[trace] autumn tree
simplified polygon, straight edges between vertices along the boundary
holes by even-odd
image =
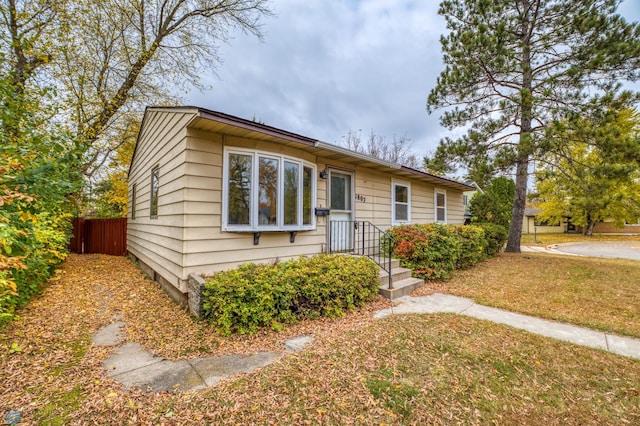
[[[544,154],[544,129],[563,112],[580,110],[590,93],[601,94],[619,89],[618,82],[625,79],[635,81],[640,75],[640,25],[628,23],[616,13],[619,0],[447,0],[441,2],[439,13],[445,17],[449,33],[441,38],[445,68],[428,97],[427,110],[445,109],[441,119],[442,125],[450,129],[465,127],[466,133],[458,139],[446,138],[440,142],[437,153],[448,161],[463,165],[484,162],[493,170],[514,170],[516,184],[507,251],[519,252],[522,225],[531,160]]]
[[[58,96],[52,100],[60,108],[55,120],[69,124],[71,130],[85,146],[83,172],[88,176],[95,175],[123,139],[119,137],[132,115],[139,115],[145,105],[173,102],[172,88],[199,87],[200,75],[214,72],[218,62],[217,45],[228,40],[229,30],[236,28],[260,36],[260,18],[269,13],[266,0],[134,0],[126,2],[104,2],[92,0],[2,0],[1,7],[0,49],[6,56],[1,66],[16,80],[16,90],[45,83],[55,86]]]
[[[380,159],[399,164],[416,169],[421,169],[422,165],[419,159],[413,151],[413,141],[405,135],[399,137],[394,135],[391,141],[384,136],[378,135],[372,130],[366,138],[363,138],[361,129],[357,132],[350,130],[346,136],[342,137],[340,144],[353,151],[369,155]]]
[[[570,217],[573,224],[582,226],[586,235],[591,235],[596,224],[604,220],[612,220],[620,228],[626,223],[637,223],[640,216],[640,114],[632,108],[618,109],[599,109],[588,117],[571,117],[548,130],[549,143],[560,147],[542,158],[540,169],[537,173],[537,200],[541,211],[538,215],[539,219],[556,223],[566,216]]]

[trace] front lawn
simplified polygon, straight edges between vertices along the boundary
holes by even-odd
[[[250,424],[640,424],[640,362],[612,354],[549,339],[488,322],[449,314],[392,316],[374,321],[373,312],[391,305],[382,298],[341,318],[303,321],[279,333],[264,330],[253,336],[221,337],[207,323],[193,319],[168,299],[161,290],[124,258],[97,255],[71,256],[43,294],[19,313],[21,317],[0,332],[0,417],[10,409],[19,410],[26,424],[158,424],[163,425]],[[284,355],[279,362],[204,391],[151,394],[123,387],[105,374],[102,364],[114,349],[91,346],[91,335],[117,317],[126,323],[125,342],[140,342],[149,352],[172,359],[273,350]],[[505,273],[498,283],[517,282],[517,265],[546,264],[555,271],[554,256],[524,255],[520,264],[516,256],[502,255],[468,271],[454,273],[453,283],[463,274],[487,274],[492,267]],[[301,333],[315,337],[314,345],[299,354],[284,354],[283,341]],[[566,261],[585,262],[564,270],[567,280],[579,288],[593,260],[563,257]],[[627,268],[629,275],[637,273],[628,263],[604,259],[597,272]],[[619,304],[616,292],[603,292],[603,307]],[[604,317],[599,306],[590,307],[584,316]],[[626,328],[638,330],[638,317],[631,316]],[[627,296],[637,302],[636,292]]]
[[[523,234],[521,237],[521,245],[528,246],[546,246],[552,244],[558,244],[572,242],[583,242],[606,241],[640,241],[640,235],[615,235],[595,234],[592,236],[585,236],[581,234],[567,234],[561,233],[557,234]]]
[[[426,284],[423,288],[416,290],[412,295],[425,295],[437,291],[472,298],[478,303],[548,319],[552,319],[640,338],[640,262],[631,260],[588,258],[538,253],[510,254],[504,253],[497,257],[486,261],[469,270],[457,271],[450,280]]]

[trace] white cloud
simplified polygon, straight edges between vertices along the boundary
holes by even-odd
[[[250,119],[254,117],[267,124],[289,131],[330,142],[337,141],[350,130],[369,132],[373,129],[376,134],[389,137],[406,135],[414,141],[414,149],[419,156],[436,149],[439,139],[451,133],[439,125],[437,112],[429,117],[426,111],[426,98],[442,68],[439,37],[445,30],[445,20],[437,14],[438,1],[402,0],[391,1],[385,0],[273,0],[272,6],[276,16],[265,20],[263,43],[252,36],[239,34],[219,51],[224,61],[219,67],[216,74],[204,78],[214,89],[206,93],[191,92],[188,96],[188,103]],[[619,11],[630,20],[636,20],[640,12],[636,1],[626,0]]]

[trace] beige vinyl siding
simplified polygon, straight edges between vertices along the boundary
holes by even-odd
[[[449,189],[446,191],[447,195],[447,223],[454,225],[459,225],[464,223],[464,214],[463,195],[462,191],[457,191]]]
[[[415,182],[412,182],[411,187],[411,222],[415,224],[426,223],[434,223],[434,186],[427,184]]]
[[[396,169],[356,167],[343,157],[338,161],[316,156],[304,148],[270,141],[214,133],[188,127],[196,116],[198,109],[186,108],[166,110],[151,109],[147,111],[130,171],[129,181],[130,189],[136,184],[136,218],[130,220],[128,226],[128,250],[147,267],[181,292],[186,293],[186,282],[190,273],[208,275],[249,262],[261,263],[317,254],[326,251],[328,217],[315,217],[315,230],[297,231],[294,243],[290,242],[290,231],[263,231],[256,246],[253,232],[223,232],[223,163],[226,149],[242,149],[296,159],[315,165],[315,207],[327,207],[327,180],[319,178],[319,172],[327,168],[354,172],[354,196],[359,195],[361,200],[354,199],[355,219],[370,221],[384,230],[391,226],[392,210],[392,180]],[[409,184],[411,189],[411,223],[430,223],[434,221],[434,184],[411,179],[406,174],[397,181]],[[463,223],[462,191],[447,189],[447,218],[449,223]],[[150,199],[151,169],[159,166],[158,218],[150,218]]]
[[[137,209],[135,219],[129,219],[127,241],[128,251],[181,291],[185,293],[186,289],[183,280],[183,242],[185,177],[186,141],[186,126],[195,114],[186,111],[182,112],[170,112],[152,111],[147,114],[144,127],[141,132],[129,176],[129,186],[136,184],[137,198],[136,203]],[[151,171],[156,165],[159,169],[158,214],[157,218],[150,218],[150,201]]]
[[[184,260],[183,280],[191,273],[208,275],[249,262],[262,263],[288,259],[293,257],[313,255],[324,252],[326,242],[324,218],[316,218],[316,230],[308,231],[298,231],[294,243],[290,243],[290,233],[286,231],[262,231],[258,246],[253,244],[254,232],[222,232],[222,197],[224,148],[243,148],[292,157],[316,164],[316,157],[303,151],[264,141],[259,141],[210,133],[198,130],[189,130],[186,171],[185,208]],[[316,207],[325,203],[325,183],[317,177],[318,168],[315,176],[317,199]]]

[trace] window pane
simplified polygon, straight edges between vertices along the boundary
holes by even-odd
[[[398,221],[408,221],[408,205],[406,204],[400,204],[396,203],[395,206],[395,220]]]
[[[395,185],[395,201],[398,202],[404,203],[408,203],[408,187],[400,185]]]
[[[350,189],[351,191],[350,176],[335,173],[331,173],[331,209],[340,210],[350,210],[351,208],[350,204],[351,198]]]
[[[303,170],[303,213],[302,211],[304,225],[311,225],[312,221],[312,179],[314,175],[312,168],[308,167],[304,167]]]
[[[299,185],[299,164],[284,161],[284,225],[294,225],[298,224],[298,197],[299,193],[298,189]]]
[[[445,209],[440,207],[438,207],[436,211],[437,211],[437,216],[436,220],[439,222],[444,222],[445,220]]]
[[[151,197],[150,216],[158,216],[158,202],[159,180],[159,169],[155,167],[152,171],[151,192]]]
[[[131,218],[134,219],[136,218],[136,184],[134,183],[132,187],[132,191],[131,210]]]
[[[259,216],[258,225],[277,225],[277,200],[278,178],[278,168],[279,160],[261,157],[259,159],[259,179],[258,200]]]
[[[248,155],[234,154],[229,154],[229,161],[228,190],[228,224],[233,225],[249,225],[250,221],[250,205],[251,183],[252,156]]]
[[[440,207],[445,207],[445,194],[441,193],[437,193],[436,198],[437,196],[437,206]]]

